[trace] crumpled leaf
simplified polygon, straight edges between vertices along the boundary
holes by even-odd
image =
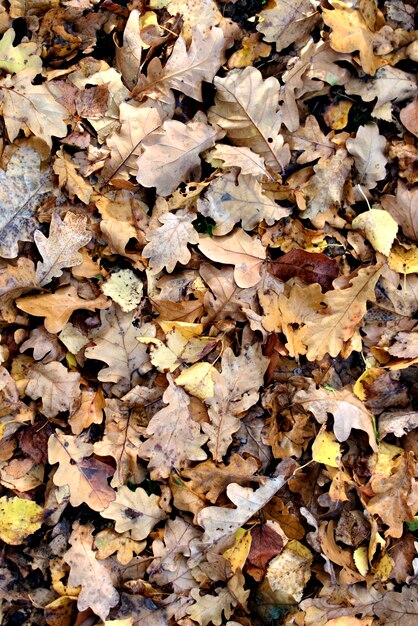
[[[114,587],[110,573],[104,563],[96,559],[96,555],[92,548],[93,544],[93,528],[91,524],[83,526],[77,520],[73,525],[73,529],[69,541],[72,547],[64,553],[64,560],[71,567],[68,579],[68,584],[73,587],[82,586],[77,599],[77,607],[80,612],[90,609],[103,620],[107,619],[110,609],[118,603],[119,595]]]
[[[201,235],[199,239],[199,248],[204,255],[214,261],[234,265],[234,278],[237,285],[242,288],[248,288],[257,284],[261,277],[261,270],[266,254],[265,249],[261,242],[258,238],[252,238],[242,230],[237,230],[231,234],[223,237],[211,238],[207,235]]]
[[[383,152],[386,146],[386,140],[379,132],[377,124],[367,124],[369,125],[359,127],[355,139],[348,139],[346,143],[347,149],[350,154],[354,156],[355,164],[358,176],[358,184],[368,189],[373,189],[377,184],[381,180],[386,177],[386,172],[385,167],[388,161]]]
[[[216,222],[216,226],[213,230],[214,235],[226,235],[233,229],[236,223],[240,221],[244,230],[252,230],[263,220],[270,225],[290,214],[290,209],[278,206],[269,196],[263,193],[262,185],[252,176],[241,174],[237,177],[234,172],[229,172],[213,181],[206,191],[203,200],[199,199],[197,206],[199,212],[206,217],[210,217]]]
[[[40,286],[47,284],[54,278],[62,275],[62,269],[79,265],[82,261],[82,255],[78,252],[80,248],[86,245],[91,240],[91,234],[87,232],[87,220],[84,216],[67,211],[63,221],[55,212],[52,217],[49,234],[47,238],[41,231],[37,230],[34,235],[35,242],[44,261],[38,263],[37,268],[37,274]]]
[[[225,78],[216,77],[214,81],[216,87],[215,106],[209,109],[208,118],[211,123],[217,124],[226,131],[227,136],[233,145],[248,147],[264,158],[266,164],[275,171],[281,171],[288,161],[288,153],[284,148],[284,140],[280,134],[281,118],[278,108],[278,101],[280,85],[276,78],[272,77],[264,80],[260,71],[253,67],[248,67],[243,70],[231,70]],[[263,101],[263,106],[258,105]]]
[[[166,515],[159,506],[159,497],[153,494],[149,495],[140,487],[133,491],[127,486],[121,486],[117,491],[115,500],[113,500],[105,510],[101,512],[101,516],[115,521],[115,530],[119,533],[124,533],[129,530],[131,538],[137,541],[147,538],[154,526],[162,520],[166,519]]]
[[[66,411],[71,411],[80,396],[80,374],[77,372],[71,372],[59,362],[53,361],[47,364],[37,363],[30,368],[27,375],[29,382],[26,388],[26,394],[33,399],[41,398],[42,402],[42,413],[47,417],[55,417],[59,412]]]
[[[156,187],[157,193],[162,196],[168,196],[177,188],[180,183],[189,181],[200,169],[200,154],[214,145],[216,139],[220,137],[220,132],[205,122],[195,119],[187,124],[174,120],[169,120],[163,123],[161,132],[154,132],[142,140],[144,152],[139,158],[137,163],[138,167],[137,179],[139,183],[145,187]]]
[[[91,456],[93,452],[93,444],[85,442],[84,438],[70,435],[65,435],[58,429],[48,440],[48,456],[50,464],[60,463],[53,477],[54,483],[60,487],[67,485],[69,489],[71,505],[75,507],[79,506],[84,502],[95,511],[104,511],[116,497],[116,493],[107,483],[108,477],[113,475],[114,469],[109,465]]]
[[[0,168],[0,255],[4,258],[13,258],[18,255],[18,241],[32,241],[34,232],[38,223],[34,213],[41,203],[52,195],[52,186],[51,171],[48,167],[44,171],[40,170],[41,157],[37,151],[30,147],[23,146],[12,155],[6,171]]]
[[[167,376],[169,384],[163,396],[163,400],[167,406],[156,413],[149,422],[146,432],[148,439],[140,446],[139,453],[141,457],[149,460],[148,465],[152,479],[167,478],[173,469],[180,470],[190,461],[206,459],[206,454],[201,447],[207,440],[207,436],[200,433],[199,424],[192,419],[189,407],[190,402],[186,393],[172,382],[171,378]]]
[[[271,178],[265,167],[264,159],[247,147],[230,146],[226,144],[217,144],[214,148],[205,155],[205,159],[213,165],[227,169],[234,167],[239,167],[243,175],[249,174],[258,178],[263,177]]]
[[[185,265],[190,261],[191,254],[187,244],[196,244],[199,240],[199,236],[192,224],[196,216],[188,211],[188,209],[183,209],[175,213],[166,213],[158,218],[162,225],[151,233],[150,241],[144,248],[142,253],[145,258],[149,258],[149,271],[153,274],[157,274],[165,267],[170,274],[179,262]]]
[[[35,532],[41,527],[43,518],[43,508],[31,500],[28,500],[17,497],[12,497],[4,496],[0,498],[0,537],[3,542],[10,545],[19,545],[25,542],[26,538]]]
[[[93,192],[92,188],[86,181],[77,171],[77,167],[72,160],[70,155],[61,148],[56,154],[56,158],[53,165],[54,172],[58,175],[60,188],[65,187],[68,191],[69,196],[72,200],[76,195],[84,204],[89,204],[90,198]]]
[[[225,38],[221,28],[214,27],[204,33],[197,24],[193,31],[191,47],[186,48],[186,41],[182,35],[177,39],[167,62],[163,68],[159,57],[154,57],[148,65],[147,76],[140,76],[136,87],[133,92],[135,96],[139,94],[148,96],[154,100],[172,102],[174,98],[171,89],[175,89],[196,100],[202,101],[201,85],[203,81],[211,83],[219,68],[225,62],[225,49],[229,47],[231,41]]]
[[[52,136],[63,137],[67,134],[67,126],[65,122],[67,115],[66,109],[54,98],[45,84],[34,85],[32,82],[38,72],[37,68],[28,68],[11,77],[6,77],[0,81],[0,90],[2,90],[2,110],[7,131],[10,141],[14,141],[23,126],[27,126],[34,135],[43,139],[48,146],[52,148]]]
[[[399,181],[398,184],[396,196],[389,195],[383,196],[382,201],[383,206],[397,222],[400,226],[405,236],[413,241],[418,242],[418,189],[409,190],[405,184]]]
[[[15,265],[8,264],[0,269],[0,307],[1,313],[5,321],[10,323],[15,320],[17,312],[14,305],[15,299],[19,297],[24,291],[28,291],[37,287],[38,283],[34,263],[29,259],[25,257],[20,257]]]

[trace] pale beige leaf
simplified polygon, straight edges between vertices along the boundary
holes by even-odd
[[[344,185],[351,171],[352,164],[352,160],[344,149],[339,149],[335,154],[328,157],[322,157],[314,167],[314,174],[303,188],[303,192],[307,203],[307,207],[301,215],[304,218],[314,219],[319,213],[323,213],[332,208],[339,207],[342,201]]]
[[[193,32],[192,43],[187,50],[185,38],[181,35],[176,41],[169,59],[163,68],[158,56],[154,57],[148,66],[147,77],[141,76],[134,91],[135,95],[139,94],[148,96],[158,101],[172,102],[174,98],[171,89],[175,89],[196,100],[202,101],[201,85],[203,81],[211,83],[215,75],[225,60],[225,50],[232,42],[225,38],[221,29],[214,27],[204,34],[197,24]]]
[[[93,191],[91,186],[77,171],[77,166],[72,160],[70,155],[61,148],[56,154],[56,158],[53,165],[54,172],[58,175],[60,188],[66,187],[69,196],[72,200],[76,196],[85,204],[89,204],[90,198]]]
[[[45,317],[45,329],[51,333],[57,333],[62,330],[74,311],[81,309],[92,311],[109,308],[111,302],[103,294],[92,300],[86,300],[78,296],[76,288],[70,285],[57,290],[56,293],[36,295],[16,299],[16,306],[20,309],[31,315]]]
[[[321,310],[313,312],[305,317],[304,325],[299,334],[299,338],[307,347],[307,356],[308,360],[322,359],[327,352],[335,358],[344,347],[344,343],[354,339],[360,350],[361,341],[358,331],[359,324],[367,309],[367,301],[375,301],[375,286],[381,272],[381,264],[373,266],[360,269],[357,276],[351,280],[351,286],[346,289],[336,289],[325,294],[321,300],[327,305]]]
[[[262,509],[275,494],[285,483],[285,479],[282,475],[274,478],[268,478],[264,485],[255,490],[242,487],[236,483],[229,484],[226,491],[227,496],[236,507],[235,509],[214,506],[206,507],[199,512],[198,517],[198,523],[203,527],[205,532],[202,541],[203,543],[214,544],[233,534],[261,509]]]
[[[257,30],[262,33],[265,41],[271,42],[275,43],[277,52],[306,37],[313,29],[318,18],[313,5],[309,0],[295,0],[290,4],[284,0],[274,0],[274,3],[269,3],[267,8],[263,8],[259,15],[261,19],[257,25]]]
[[[220,587],[216,589],[216,595],[206,594],[200,596],[200,591],[197,587],[191,590],[190,595],[196,602],[188,608],[187,612],[195,622],[197,622],[202,626],[206,626],[209,624],[216,626],[220,626],[223,622],[223,614],[226,619],[232,616],[233,611],[232,606],[237,602],[231,594],[228,589]]]
[[[76,587],[81,586],[81,590],[77,598],[77,607],[80,612],[90,609],[104,621],[107,617],[111,608],[119,602],[119,595],[113,584],[110,572],[104,563],[96,559],[96,554],[93,550],[93,526],[89,524],[84,526],[75,521],[69,541],[72,547],[64,554],[64,560],[70,567],[70,573],[68,579],[69,586]]]
[[[137,161],[142,152],[141,144],[142,140],[159,127],[162,122],[161,114],[157,106],[150,106],[146,103],[139,107],[135,107],[123,101],[120,106],[119,112],[121,128],[108,137],[107,144],[111,152],[110,157],[106,162],[101,172],[105,179],[113,185],[119,187],[123,185],[123,181],[128,181],[130,176],[136,176],[138,170]]]
[[[0,255],[5,258],[13,258],[18,255],[18,241],[32,241],[34,231],[38,224],[35,214],[36,210],[48,197],[52,196],[52,180],[50,167],[40,171],[41,158],[38,152],[32,148],[24,146],[14,152],[8,163],[7,170],[0,169]]]
[[[120,71],[127,86],[130,90],[135,86],[140,72],[142,51],[142,42],[140,34],[140,20],[141,14],[139,10],[134,8],[130,13],[123,32],[123,44],[122,48],[116,47],[116,60],[117,66]]]
[[[356,230],[359,229],[363,230],[367,238],[370,242],[375,250],[388,257],[389,255],[398,230],[398,224],[389,212],[381,209],[373,208],[356,217],[352,222],[352,228]]]
[[[147,538],[154,526],[162,520],[166,519],[166,515],[159,505],[159,497],[156,495],[147,495],[146,491],[140,487],[133,491],[127,486],[121,486],[117,491],[116,498],[105,510],[101,512],[102,517],[115,521],[115,530],[119,533],[124,533],[129,530],[131,538],[135,540],[141,540]]]
[[[188,43],[191,41],[194,28],[198,25],[204,34],[208,33],[213,26],[217,26],[222,21],[222,13],[214,0],[169,0],[167,8],[170,15],[175,16],[178,14],[182,15],[183,23],[182,33]]]
[[[101,511],[107,508],[117,495],[109,486],[107,481],[108,477],[113,475],[114,469],[113,467],[91,456],[93,452],[93,444],[85,442],[85,438],[65,435],[58,429],[48,440],[48,458],[50,464],[60,463],[53,477],[54,483],[61,487],[67,485],[70,493],[70,502],[75,508],[85,502],[93,511]]]
[[[47,364],[37,363],[30,368],[27,375],[29,382],[26,388],[26,394],[33,399],[42,398],[42,408],[41,412],[47,417],[55,417],[59,412],[66,411],[71,411],[80,396],[80,374],[77,372],[71,372],[59,362],[54,361]]]
[[[210,320],[231,318],[235,321],[247,321],[245,314],[241,311],[248,308],[252,309],[256,304],[256,288],[242,289],[238,287],[234,279],[234,270],[229,267],[224,267],[219,270],[211,264],[205,262],[200,265],[199,271],[201,276],[211,290],[206,292],[204,297],[204,301],[208,314]],[[206,318],[201,319],[205,322]]]
[[[17,265],[6,264],[0,268],[0,310],[3,317],[6,322],[13,322],[17,316],[17,311],[14,305],[15,299],[24,292],[38,287],[38,283],[34,263],[29,259],[25,257],[20,257],[17,261]]]
[[[404,358],[413,359],[418,357],[418,330],[413,332],[400,332],[396,335],[395,339],[395,343],[388,349],[389,354],[393,355],[399,358]]]
[[[22,127],[27,126],[34,135],[44,140],[52,148],[52,136],[63,137],[67,134],[67,126],[65,122],[67,111],[51,94],[46,84],[33,85],[32,81],[38,72],[36,68],[28,68],[11,77],[7,77],[0,81],[0,89],[4,88],[2,92],[3,98],[2,109],[7,131],[10,141],[14,141]]]
[[[370,445],[373,450],[377,450],[376,438],[374,432],[373,421],[373,417],[364,404],[354,395],[350,389],[346,389],[331,392],[321,387],[317,388],[315,384],[311,384],[308,391],[303,390],[297,391],[293,398],[293,401],[302,405],[305,409],[310,411],[315,417],[319,423],[324,424],[327,422],[328,414],[334,415],[334,424],[333,428],[335,436],[339,442],[346,441],[350,435],[353,428],[366,432],[368,436]]]
[[[190,413],[189,405],[190,401],[186,393],[172,382],[168,375],[169,386],[164,393],[163,400],[168,405],[153,415],[146,432],[148,439],[141,446],[139,452],[141,457],[149,460],[148,466],[152,480],[168,477],[173,470],[181,470],[189,461],[206,459],[206,454],[201,447],[207,440],[207,436],[200,433],[200,425],[194,421]]]
[[[205,256],[216,262],[234,265],[234,278],[238,287],[244,288],[248,288],[257,284],[261,277],[261,271],[263,263],[266,257],[266,252],[264,247],[258,238],[252,238],[241,229],[233,233],[224,237],[211,238],[207,235],[201,235],[199,239],[199,248]]]
[[[188,209],[183,209],[175,213],[166,213],[158,218],[163,225],[151,232],[149,242],[144,248],[142,254],[145,258],[149,258],[149,270],[152,275],[159,273],[165,266],[168,273],[172,273],[178,262],[185,265],[190,261],[191,254],[187,244],[195,244],[199,242],[199,236],[192,223],[195,219],[195,214],[190,213]]]
[[[23,352],[29,349],[33,349],[33,358],[38,361],[42,360],[44,364],[53,361],[60,361],[65,357],[65,352],[61,344],[56,335],[48,332],[43,325],[32,330],[28,339],[21,344],[19,352]]]
[[[213,146],[215,142],[221,135],[219,131],[202,121],[192,121],[187,124],[174,120],[169,120],[163,123],[163,132],[159,133],[154,132],[143,140],[142,145],[145,152],[138,158],[138,168],[137,179],[139,183],[145,187],[155,187],[159,195],[168,196],[177,188],[180,183],[189,181],[200,169],[200,153]]]
[[[387,195],[382,198],[382,205],[387,210],[400,226],[406,237],[418,243],[418,189],[413,189],[409,190],[407,186],[399,179],[396,196]]]
[[[227,235],[234,227],[237,222],[241,221],[243,230],[253,230],[263,219],[269,226],[289,215],[291,210],[278,205],[264,193],[261,185],[253,176],[241,174],[237,178],[235,172],[229,172],[211,182],[203,198],[198,200],[197,209],[203,215],[211,218],[216,222],[216,226],[213,230],[213,235]]]
[[[98,379],[103,382],[118,382],[122,380],[130,381],[133,374],[137,371],[145,374],[150,368],[149,359],[145,347],[137,341],[136,337],[143,333],[151,337],[156,328],[151,324],[147,324],[139,329],[133,325],[134,319],[132,313],[124,313],[114,304],[109,310],[101,314],[101,327],[92,338],[95,345],[86,349],[85,354],[86,358],[97,359],[105,362],[109,366],[99,371]]]
[[[355,165],[357,172],[357,183],[368,190],[376,187],[377,183],[386,176],[386,171],[385,167],[388,161],[384,154],[386,143],[386,139],[379,132],[379,127],[375,124],[369,124],[365,126],[360,126],[354,139],[348,139],[346,142],[347,149],[350,154],[354,156]]]
[[[216,77],[214,81],[216,87],[215,106],[209,109],[208,117],[210,122],[217,124],[226,131],[228,137],[233,145],[248,147],[264,158],[266,164],[276,171],[282,171],[288,156],[283,147],[284,143],[283,138],[279,133],[281,124],[281,117],[278,111],[278,104],[280,85],[276,78],[272,77],[264,80],[260,71],[253,67],[248,67],[243,70],[231,70],[225,78]]]
[[[92,424],[101,424],[103,420],[103,410],[105,406],[105,401],[103,391],[100,387],[96,390],[89,388],[83,389],[81,393],[80,404],[73,414],[71,414],[68,420],[73,434],[78,435]]]
[[[249,174],[258,178],[263,177],[272,178],[265,167],[264,159],[247,147],[230,146],[226,144],[217,144],[214,149],[205,155],[205,159],[215,167],[221,167],[224,169],[228,169],[232,167],[239,167],[243,175]]]
[[[129,312],[137,308],[143,296],[143,283],[132,270],[127,269],[112,273],[110,278],[102,285],[102,290],[104,294],[110,297],[113,301],[117,303],[124,312]]]
[[[47,237],[39,230],[35,231],[34,235],[34,239],[39,251],[44,261],[37,264],[37,275],[41,286],[47,284],[54,278],[61,276],[63,268],[73,267],[79,265],[82,261],[82,256],[78,251],[90,241],[91,235],[87,230],[87,217],[67,211],[63,220],[55,213],[53,214],[50,226],[49,237]]]

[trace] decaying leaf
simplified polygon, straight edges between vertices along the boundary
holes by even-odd
[[[80,374],[77,372],[71,372],[59,362],[53,361],[46,364],[38,363],[29,368],[28,375],[29,382],[26,388],[26,394],[33,399],[41,399],[42,409],[42,413],[47,417],[52,417],[63,411],[71,411],[73,407],[80,395]]]
[[[123,486],[118,489],[115,498],[104,511],[101,512],[102,516],[115,521],[115,529],[119,534],[130,530],[130,535],[133,539],[138,541],[147,537],[154,526],[160,521],[166,518],[165,514],[158,505],[159,498],[155,495],[148,496],[146,492],[141,488],[136,489],[133,493],[127,486]]]

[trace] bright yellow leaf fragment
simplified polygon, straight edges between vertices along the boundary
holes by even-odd
[[[188,340],[194,337],[197,337],[201,335],[203,331],[203,324],[199,323],[194,323],[174,321],[161,321],[157,320],[160,326],[164,333],[168,333],[174,330],[177,330]]]
[[[204,362],[200,363],[197,363],[186,369],[177,377],[175,381],[177,385],[184,387],[187,392],[203,401],[204,399],[214,396],[214,383],[212,377],[212,372],[217,370],[209,363]]]
[[[380,561],[377,567],[374,572],[375,579],[376,577],[383,581],[387,580],[395,565],[395,561],[388,555],[390,554],[385,554]]]
[[[30,500],[26,500],[16,497],[10,497],[4,496],[0,498],[0,538],[6,543],[10,545],[17,545],[22,544],[27,537],[32,534],[42,526],[43,508]]]
[[[418,273],[418,249],[416,246],[408,250],[406,250],[400,246],[395,246],[392,250],[389,256],[388,263],[391,270],[404,274]]]
[[[354,552],[353,556],[354,562],[359,572],[362,576],[366,576],[366,575],[369,570],[368,551],[366,546],[359,546]]]
[[[333,467],[339,467],[339,461],[341,456],[340,449],[340,445],[337,441],[333,433],[325,431],[318,433],[312,446],[312,456],[314,461]]]
[[[251,547],[252,537],[250,532],[246,531],[242,528],[239,528],[235,534],[235,540],[233,545],[223,553],[223,556],[230,561],[233,573],[239,568],[242,570],[248,556]]]
[[[389,256],[393,242],[396,236],[398,229],[398,224],[391,215],[387,211],[380,209],[372,209],[357,216],[352,222],[352,226],[355,230],[360,229],[364,231],[367,238],[375,250],[387,256]]]

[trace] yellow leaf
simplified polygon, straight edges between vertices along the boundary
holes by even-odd
[[[16,497],[10,497],[4,496],[0,498],[0,538],[6,543],[10,545],[17,545],[22,544],[27,537],[32,534],[42,526],[43,508],[30,500],[26,500]]]
[[[388,555],[390,554],[385,554],[380,561],[377,567],[374,572],[374,576],[379,579],[383,581],[387,580],[395,565],[395,561]]]
[[[147,344],[151,344],[150,357],[151,362],[159,371],[163,373],[168,371],[171,372],[179,368],[180,362],[177,358],[177,356],[172,350],[165,346],[163,342],[159,339],[148,337],[137,337],[137,339],[140,343]]]
[[[372,209],[357,216],[352,222],[352,226],[355,230],[359,229],[364,230],[366,236],[376,251],[389,256],[393,242],[396,236],[398,229],[398,224],[387,211],[380,209]]]
[[[223,556],[230,561],[233,573],[239,568],[242,570],[248,556],[251,547],[252,537],[250,532],[246,531],[242,528],[239,528],[235,534],[235,540],[233,545],[223,553]]]
[[[207,398],[213,397],[214,393],[214,383],[212,377],[212,372],[217,370],[209,363],[204,362],[200,363],[197,363],[184,370],[175,380],[176,384],[185,388],[187,392],[203,401]]]
[[[367,554],[367,546],[360,546],[354,551],[353,558],[358,571],[365,577],[369,569],[369,564]]]
[[[200,323],[194,323],[174,321],[163,321],[157,320],[160,326],[164,333],[168,333],[175,329],[179,331],[186,339],[190,339],[201,335],[203,331],[204,326]]]
[[[312,446],[312,456],[314,461],[333,467],[339,467],[339,463],[341,456],[340,449],[340,445],[337,441],[333,433],[325,431],[319,432]]]
[[[76,598],[68,596],[63,596],[56,599],[44,607],[44,615],[46,623],[50,626],[71,626],[74,622],[76,610],[76,606],[75,602]]]
[[[111,277],[102,286],[103,293],[114,300],[121,308],[125,312],[129,312],[135,309],[139,304],[142,298],[143,292],[143,283],[131,270],[127,269],[112,273]]]
[[[416,246],[408,250],[406,250],[400,246],[395,246],[392,250],[389,256],[388,262],[390,269],[391,269],[400,273],[407,274],[418,273],[418,249]]]
[[[13,45],[16,34],[13,28],[9,28],[4,34],[0,42],[0,68],[11,74],[17,73],[27,68],[36,68],[38,74],[42,69],[42,62],[39,56],[36,55],[37,45],[35,42],[25,43],[21,43],[16,46]]]
[[[349,113],[353,103],[347,100],[342,100],[335,104],[331,104],[327,109],[323,116],[326,123],[331,129],[336,130],[342,130],[347,126]]]
[[[366,384],[371,384],[374,380],[380,376],[382,371],[381,368],[375,368],[367,368],[359,377],[354,384],[353,389],[354,394],[362,401],[365,401],[367,397],[366,391],[363,385]]]

